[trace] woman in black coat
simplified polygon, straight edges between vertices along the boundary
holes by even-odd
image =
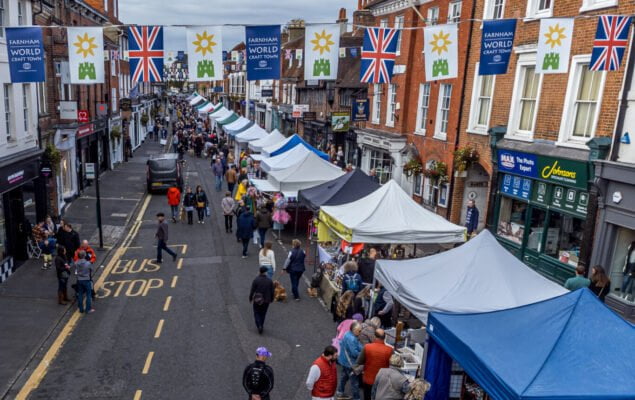
[[[237,219],[237,238],[242,241],[243,248],[242,255],[243,259],[247,257],[247,252],[249,243],[253,236],[253,234],[256,224],[253,214],[249,209],[244,209],[246,210],[240,213]]]
[[[57,250],[57,254],[54,260],[58,282],[58,304],[62,305],[66,305],[70,300],[68,299],[67,290],[68,280],[70,276],[70,267],[67,262],[66,257],[66,249],[62,246],[58,246]]]
[[[198,223],[203,224],[206,211],[208,204],[208,200],[205,193],[200,185],[196,186],[195,201],[195,206],[197,211],[198,217]]]
[[[193,190],[188,185],[186,193],[183,198],[183,205],[186,211],[187,215],[188,224],[191,225],[193,224],[193,214],[196,204],[195,194],[191,191]]]

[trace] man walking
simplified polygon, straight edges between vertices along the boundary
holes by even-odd
[[[371,400],[371,394],[373,385],[375,382],[376,376],[381,368],[388,368],[390,358],[393,352],[393,348],[385,344],[385,333],[383,329],[375,329],[375,340],[371,343],[365,345],[362,350],[357,360],[357,365],[364,365],[362,380],[362,385],[364,397],[364,400]]]
[[[255,225],[255,219],[251,211],[247,207],[247,209],[238,215],[237,222],[237,237],[242,243],[242,258],[247,258],[248,254],[248,250],[249,242],[253,236]]]
[[[259,237],[260,243],[260,248],[264,248],[265,239],[267,231],[272,227],[272,214],[264,204],[258,210],[256,214],[256,223],[258,230]]]
[[[588,278],[585,277],[586,273],[586,268],[582,265],[578,265],[575,269],[576,274],[575,277],[568,278],[565,282],[564,287],[569,290],[573,291],[590,286],[591,282]]]
[[[157,213],[158,226],[157,231],[155,235],[157,242],[157,256],[156,263],[162,263],[162,251],[164,250],[173,257],[173,261],[176,261],[177,257],[176,253],[167,247],[168,235],[168,224],[164,220],[165,216],[164,213]]]
[[[243,386],[249,396],[248,400],[270,400],[269,394],[272,390],[274,386],[274,376],[273,369],[266,364],[266,360],[273,355],[264,347],[259,347],[256,351],[256,361],[246,367],[243,374]]]
[[[236,171],[235,166],[230,166],[225,173],[225,179],[227,183],[228,191],[232,193],[233,195],[233,191],[237,180],[237,175]]]
[[[479,210],[476,208],[474,200],[469,200],[467,206],[465,227],[467,228],[467,232],[468,240],[474,233],[475,235],[478,228],[479,220]]]
[[[173,186],[168,189],[167,193],[167,197],[168,203],[171,208],[172,219],[175,224],[178,216],[178,210],[181,199],[181,193],[177,186]]]
[[[92,298],[91,294],[92,288],[91,278],[93,271],[93,264],[86,260],[86,252],[82,250],[79,253],[79,259],[75,264],[75,272],[77,279],[77,284],[78,294],[77,292],[78,308],[80,313],[91,313],[95,311],[92,307]],[[86,298],[86,306],[84,309],[84,298]]]
[[[223,166],[219,157],[214,162],[212,166],[212,171],[215,177],[215,187],[217,192],[221,191],[222,186],[223,174],[224,173]]]
[[[233,226],[233,215],[235,211],[236,203],[232,196],[230,191],[227,191],[224,198],[221,201],[221,207],[223,211],[226,233],[231,233]]]
[[[324,350],[321,356],[313,362],[308,375],[306,383],[307,388],[311,391],[311,400],[333,400],[337,385],[337,372],[336,363],[338,354],[337,349],[333,346],[329,345]]]
[[[273,281],[267,276],[268,269],[267,267],[261,266],[259,270],[259,275],[253,280],[249,296],[249,300],[253,305],[253,309],[255,321],[259,334],[263,333],[265,318],[269,305],[273,300],[274,292]]]

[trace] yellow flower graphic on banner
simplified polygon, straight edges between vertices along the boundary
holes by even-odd
[[[73,45],[77,47],[76,54],[81,54],[83,58],[87,58],[89,54],[90,55],[95,56],[94,51],[92,51],[98,47],[94,42],[96,38],[94,37],[89,37],[86,31],[83,36],[79,35],[77,37],[77,41]]]
[[[429,42],[433,47],[431,52],[438,52],[439,57],[443,52],[449,52],[448,45],[453,44],[449,39],[450,33],[444,34],[442,30],[437,34],[433,34],[433,40]]]
[[[315,39],[309,41],[315,46],[312,51],[319,51],[321,56],[325,52],[331,52],[330,46],[334,45],[334,43],[331,39],[333,34],[326,34],[326,30],[322,30],[321,34],[317,32],[315,34]]]
[[[208,51],[211,55],[213,52],[213,47],[217,45],[217,43],[213,41],[215,35],[211,34],[208,35],[207,31],[203,31],[203,33],[201,34],[196,33],[196,40],[191,43],[196,46],[195,53],[202,53],[203,58]]]
[[[558,23],[554,26],[548,26],[549,31],[543,35],[548,39],[545,42],[546,44],[551,46],[552,50],[556,45],[561,47],[562,43],[561,40],[566,38],[566,35],[564,35],[565,27],[560,27]]]

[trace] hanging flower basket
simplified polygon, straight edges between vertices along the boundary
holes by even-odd
[[[59,167],[62,157],[61,153],[54,145],[49,143],[46,147],[44,151],[44,158],[48,160],[52,169],[56,171]]]
[[[425,176],[436,182],[444,182],[448,180],[447,171],[447,164],[443,162],[435,162],[433,166],[424,170],[423,172],[424,176]]]
[[[403,170],[404,174],[408,177],[419,174],[423,172],[423,167],[420,161],[415,159],[412,159],[406,163],[403,168]]]
[[[117,141],[119,141],[121,138],[121,130],[119,126],[113,126],[110,131],[110,133],[111,137]]]
[[[457,172],[463,172],[468,170],[471,166],[479,161],[480,157],[478,151],[474,148],[470,146],[465,146],[467,147],[457,149],[454,153],[454,167]]]

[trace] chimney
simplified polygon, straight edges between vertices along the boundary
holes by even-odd
[[[341,36],[348,31],[347,26],[348,20],[346,16],[346,10],[345,8],[341,8],[340,7],[338,20],[336,21],[340,26],[340,36]]]

